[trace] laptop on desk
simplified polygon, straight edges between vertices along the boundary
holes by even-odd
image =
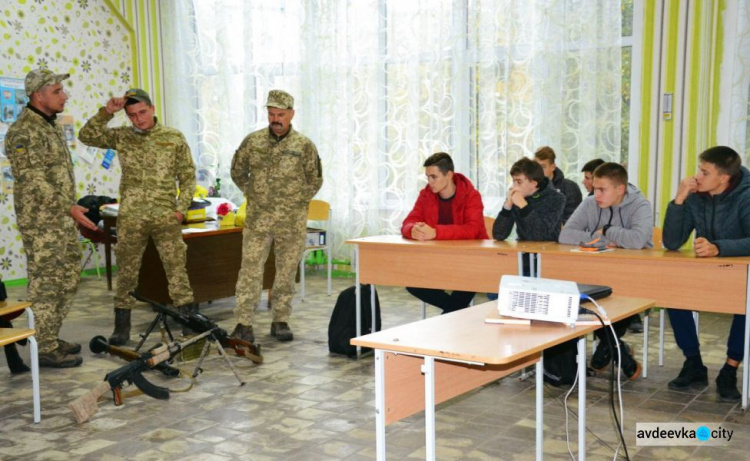
[[[578,289],[582,296],[585,294],[594,299],[600,299],[611,295],[613,291],[611,287],[608,286],[584,284],[578,283]],[[589,300],[581,296],[581,303]]]

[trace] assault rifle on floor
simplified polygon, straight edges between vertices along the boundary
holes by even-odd
[[[209,341],[218,342],[218,345],[233,349],[238,356],[243,356],[249,359],[254,363],[259,364],[263,362],[260,345],[251,343],[231,336],[214,322],[201,313],[196,313],[188,315],[183,314],[178,311],[156,302],[143,297],[136,292],[130,292],[130,295],[137,300],[147,303],[157,312],[157,316],[149,327],[144,337],[136,349],[138,350],[147,337],[159,322],[166,324],[165,319],[169,317],[181,325],[188,328],[197,333],[202,333],[209,330],[214,331],[208,338]],[[220,354],[223,354],[223,349],[219,348]]]
[[[139,359],[141,355],[137,352],[133,350],[116,346],[110,345],[105,337],[101,336],[96,336],[89,342],[89,347],[92,353],[96,354],[107,353],[107,354],[121,358],[129,362]],[[176,377],[180,375],[180,370],[171,366],[166,361],[155,365],[153,368],[162,372],[165,376]]]
[[[136,359],[114,371],[107,374],[101,384],[86,394],[74,400],[69,405],[78,423],[83,423],[98,412],[98,399],[109,391],[113,394],[114,404],[118,406],[123,405],[122,388],[125,383],[132,383],[145,394],[157,399],[169,399],[169,389],[151,383],[143,377],[142,372],[170,360],[187,346],[211,335],[214,330],[209,330],[182,342],[173,341],[165,345],[159,346],[145,353],[139,355]]]

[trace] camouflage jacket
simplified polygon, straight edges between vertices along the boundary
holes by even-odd
[[[46,226],[61,227],[73,223],[69,213],[71,207],[76,204],[75,184],[73,164],[64,133],[59,125],[52,125],[39,114],[27,107],[9,129],[5,139],[5,152],[10,161],[12,173],[15,179],[14,192],[14,203],[19,229],[23,232],[42,223]]]
[[[105,149],[115,149],[119,155],[122,174],[120,185],[120,214],[146,214],[153,216],[175,211],[187,214],[196,185],[195,170],[189,147],[182,133],[175,129],[163,126],[157,121],[154,127],[146,132],[138,132],[131,126],[107,128],[107,124],[113,117],[102,107],[86,124],[80,131],[79,138],[84,144]],[[175,200],[177,179],[181,192],[179,198]]]
[[[321,187],[323,181],[321,164],[316,147],[313,142],[290,126],[290,131],[279,140],[268,128],[259,130],[248,135],[234,154],[231,170],[231,176],[234,182],[243,192],[247,199],[247,217],[264,214],[278,216],[277,222],[285,216],[297,221],[301,215],[306,216],[308,203]]]

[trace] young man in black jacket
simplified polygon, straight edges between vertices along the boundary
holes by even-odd
[[[566,199],[565,206],[562,217],[562,222],[564,225],[582,201],[582,194],[578,185],[573,181],[565,178],[563,172],[555,165],[556,155],[553,149],[548,146],[542,146],[534,154],[535,161],[542,166],[545,177],[551,180],[553,187],[562,192]]]
[[[544,175],[542,167],[536,162],[527,158],[522,158],[513,165],[510,171],[513,181],[513,185],[510,189],[506,200],[493,226],[493,237],[497,240],[505,240],[510,234],[515,224],[517,228],[518,240],[539,241],[557,241],[561,228],[563,211],[565,206],[565,196],[551,185],[551,181]]]
[[[737,152],[726,146],[715,146],[699,154],[699,169],[697,174],[681,180],[675,199],[668,204],[664,223],[663,244],[668,250],[678,250],[690,237],[695,230],[694,250],[697,257],[750,256],[750,171],[741,165],[741,159]],[[677,344],[685,355],[685,362],[678,377],[668,383],[670,389],[683,390],[694,386],[703,387],[708,385],[707,368],[703,365],[695,322],[689,310],[667,309]],[[737,368],[744,357],[744,345],[745,315],[734,315],[727,342],[727,360],[716,379],[717,392],[723,401],[738,401],[742,397],[737,388]]]

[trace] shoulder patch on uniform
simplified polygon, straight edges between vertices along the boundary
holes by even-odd
[[[26,151],[26,146],[23,144],[17,144],[14,146],[14,150],[16,154],[24,154]]]

